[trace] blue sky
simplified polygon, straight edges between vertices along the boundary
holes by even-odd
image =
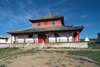
[[[36,16],[36,18],[40,18],[44,16],[44,14],[48,14],[50,11],[50,14],[54,13],[56,17],[58,14],[59,16],[64,15],[64,19],[65,25],[72,26],[70,25],[77,26],[81,26],[81,25],[85,26],[85,27],[81,33],[80,34],[80,38],[85,38],[86,34],[89,38],[97,38],[97,34],[100,33],[100,0],[0,0],[0,35],[10,35],[6,33],[7,29],[8,31],[12,30],[23,29],[29,27],[33,26],[32,25],[32,23],[27,19],[32,18],[34,19]]]

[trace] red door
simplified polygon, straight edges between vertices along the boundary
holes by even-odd
[[[45,43],[47,43],[47,39],[48,40],[46,36],[47,35],[41,34],[39,35],[38,36],[38,43],[42,43],[43,39]]]

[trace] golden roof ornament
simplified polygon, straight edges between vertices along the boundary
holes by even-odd
[[[50,12],[47,14],[50,15]]]
[[[86,39],[88,37],[86,34]]]

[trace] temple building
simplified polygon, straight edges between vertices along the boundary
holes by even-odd
[[[14,41],[14,36],[7,35],[5,36],[1,36],[0,34],[0,43],[12,43]],[[10,41],[12,40],[12,42]],[[12,38],[12,39],[11,39],[11,38]]]
[[[45,42],[43,43],[56,42],[80,42],[80,33],[84,28],[84,26],[81,26],[73,27],[73,25],[71,26],[66,26],[64,23],[64,18],[63,14],[62,16],[55,16],[54,13],[52,14],[45,15],[44,13],[44,17],[40,18],[30,19],[31,18],[27,19],[32,23],[32,26],[28,28],[23,29],[19,29],[15,31],[5,31],[15,37],[15,42],[16,40],[17,35],[18,37],[18,43],[28,43],[26,42],[35,43],[42,43],[43,40]]]

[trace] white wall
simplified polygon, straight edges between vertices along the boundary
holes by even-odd
[[[6,43],[11,43],[11,35],[8,39],[8,42]],[[12,36],[12,44],[14,40],[14,36]]]
[[[72,38],[71,33],[67,32],[64,32],[60,34],[60,41],[63,42],[72,42]],[[54,35],[54,33],[57,33],[55,32],[51,33],[53,32],[47,34],[49,34],[49,42],[56,42],[56,39],[58,43],[59,41],[59,37],[55,38]],[[30,43],[35,43],[35,34],[33,34],[33,38],[29,38],[29,35],[27,33],[26,38],[26,44],[29,40]],[[21,34],[22,35],[18,35],[18,43],[24,43],[25,39],[24,33],[23,35]],[[37,37],[36,40],[38,44],[38,35],[37,33]]]
[[[6,43],[6,39],[0,39],[0,43]]]
[[[5,43],[11,43],[11,36],[9,36],[8,39],[8,41],[6,42],[6,39],[0,39],[0,43]],[[12,36],[12,44],[14,40],[14,36]]]
[[[48,33],[49,35],[49,42],[55,42],[54,33]]]
[[[34,43],[35,41],[35,37],[33,33],[32,36],[33,34],[33,38],[29,38],[29,35],[27,33],[26,38],[26,44],[27,42]],[[23,33],[22,35],[18,35],[18,43],[24,43],[25,39],[25,37]]]
[[[24,43],[24,35],[18,35],[18,43]]]
[[[72,38],[71,33],[67,32],[62,32],[60,35],[60,41],[63,42],[72,42]],[[56,39],[58,43],[59,41],[59,37],[55,38],[54,35],[54,33],[49,33],[49,42],[56,42]]]

